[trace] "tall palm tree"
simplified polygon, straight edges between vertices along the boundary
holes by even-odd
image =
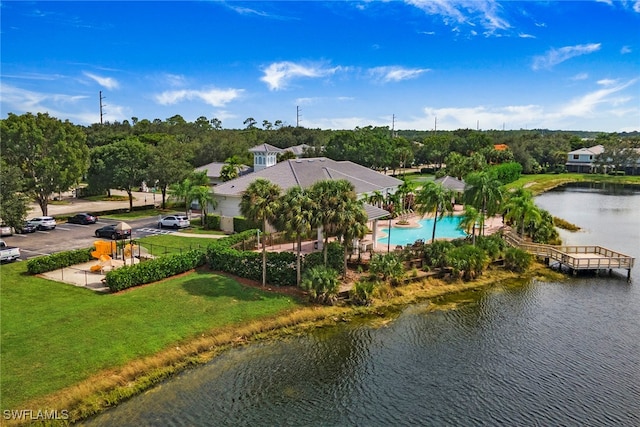
[[[503,209],[504,218],[509,221],[513,221],[519,231],[519,236],[524,237],[525,230],[525,226],[532,222],[539,222],[541,219],[541,214],[538,208],[533,201],[533,196],[531,192],[523,188],[519,188],[510,194],[505,203]]]
[[[477,209],[470,205],[465,205],[464,209],[459,226],[460,228],[468,233],[471,232],[472,236],[472,244],[475,245],[476,239],[476,225],[480,223],[482,219],[481,213]]]
[[[463,197],[465,204],[470,204],[482,213],[482,217],[480,225],[482,235],[484,235],[484,226],[486,218],[495,215],[498,211],[503,199],[502,184],[493,173],[487,172],[475,172],[468,175],[465,179],[466,183]]]
[[[402,210],[410,209],[407,203],[407,196],[414,191],[416,187],[415,183],[409,181],[403,180],[403,183],[398,187],[397,194],[400,196],[402,204]]]
[[[368,232],[367,221],[368,217],[363,207],[363,202],[354,198],[348,201],[341,212],[338,213],[337,222],[337,231],[343,240],[343,247],[344,251],[343,256],[343,278],[346,278],[347,267],[348,245],[355,239],[362,239]]]
[[[225,182],[237,178],[239,175],[242,164],[237,156],[233,156],[226,159],[224,165],[221,169],[220,175],[223,182]]]
[[[297,247],[297,254],[296,269],[297,275],[296,282],[299,287],[301,281],[301,254],[302,236],[310,232],[312,228],[313,221],[317,211],[317,206],[315,202],[308,191],[299,187],[290,187],[280,199],[279,213],[275,224],[278,229],[296,237]]]
[[[368,198],[367,202],[380,208],[382,208],[382,203],[384,202],[385,198],[383,194],[380,190],[375,190]]]
[[[204,226],[206,221],[207,209],[210,204],[215,211],[215,209],[217,204],[215,199],[213,198],[212,191],[208,186],[197,185],[193,187],[190,192],[190,198],[193,200],[197,200],[202,210],[202,225]]]
[[[344,210],[349,200],[356,200],[355,190],[353,184],[346,180],[321,180],[312,185],[310,189],[313,198],[318,205],[318,212],[314,219],[314,226],[321,226],[324,234],[324,245],[323,249],[324,255],[324,264],[327,265],[328,250],[327,252],[329,234],[336,231],[336,225],[340,215]]]
[[[447,213],[452,214],[454,209],[452,200],[454,196],[453,192],[432,181],[429,181],[423,185],[416,195],[417,212],[424,216],[427,213],[435,213],[431,243],[435,241],[436,226],[438,219],[438,214],[441,214],[440,219]]]
[[[268,222],[274,222],[278,212],[279,200],[281,191],[280,187],[265,179],[259,178],[250,184],[242,195],[240,206],[240,210],[243,216],[252,221],[262,224],[263,232],[267,231]],[[262,239],[262,254],[263,264],[262,285],[266,287],[266,239]]]

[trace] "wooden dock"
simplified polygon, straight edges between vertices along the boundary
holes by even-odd
[[[512,231],[506,231],[503,235],[506,242],[512,246],[517,247],[539,257],[544,259],[546,264],[550,264],[554,261],[567,268],[575,274],[579,271],[586,270],[602,270],[627,269],[627,277],[629,280],[635,259],[628,255],[599,246],[590,245],[586,246],[559,246],[542,244],[530,243],[523,240]]]

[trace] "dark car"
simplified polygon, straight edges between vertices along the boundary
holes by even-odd
[[[95,237],[103,237],[110,238],[114,240],[118,239],[127,238],[131,236],[131,229],[117,229],[116,225],[108,225],[95,230]]]
[[[17,232],[21,234],[33,233],[37,231],[37,226],[34,225],[27,222],[23,223],[22,227],[18,229],[16,229]]]
[[[69,218],[67,222],[69,223],[85,225],[90,224],[94,224],[97,222],[98,218],[95,216],[91,215],[87,213],[79,213]]]

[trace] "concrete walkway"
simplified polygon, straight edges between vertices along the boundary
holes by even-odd
[[[62,193],[61,200],[48,204],[48,215],[53,217],[60,216],[67,216],[73,214],[86,212],[89,213],[119,209],[129,209],[129,199],[122,201],[92,201],[73,197],[71,192]],[[160,194],[155,194],[155,203],[153,193],[139,192],[133,192],[133,206],[143,206],[149,204],[160,205],[162,200]],[[27,216],[29,218],[42,215],[41,209],[37,203],[31,203]],[[111,194],[115,196],[123,196],[127,197],[127,192],[119,190],[112,190]]]

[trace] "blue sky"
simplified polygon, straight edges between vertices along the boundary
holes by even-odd
[[[489,129],[548,129],[614,132],[640,130],[640,1],[489,1],[400,0],[396,1],[326,1],[72,2],[1,1],[1,61],[0,114],[46,112],[55,117],[86,125],[99,122],[99,91],[103,92],[104,121],[168,119],[177,113],[190,122],[201,116],[221,119],[223,128],[244,128],[243,121],[252,116],[260,126],[264,120],[311,128],[346,129],[371,125],[420,130]]]

